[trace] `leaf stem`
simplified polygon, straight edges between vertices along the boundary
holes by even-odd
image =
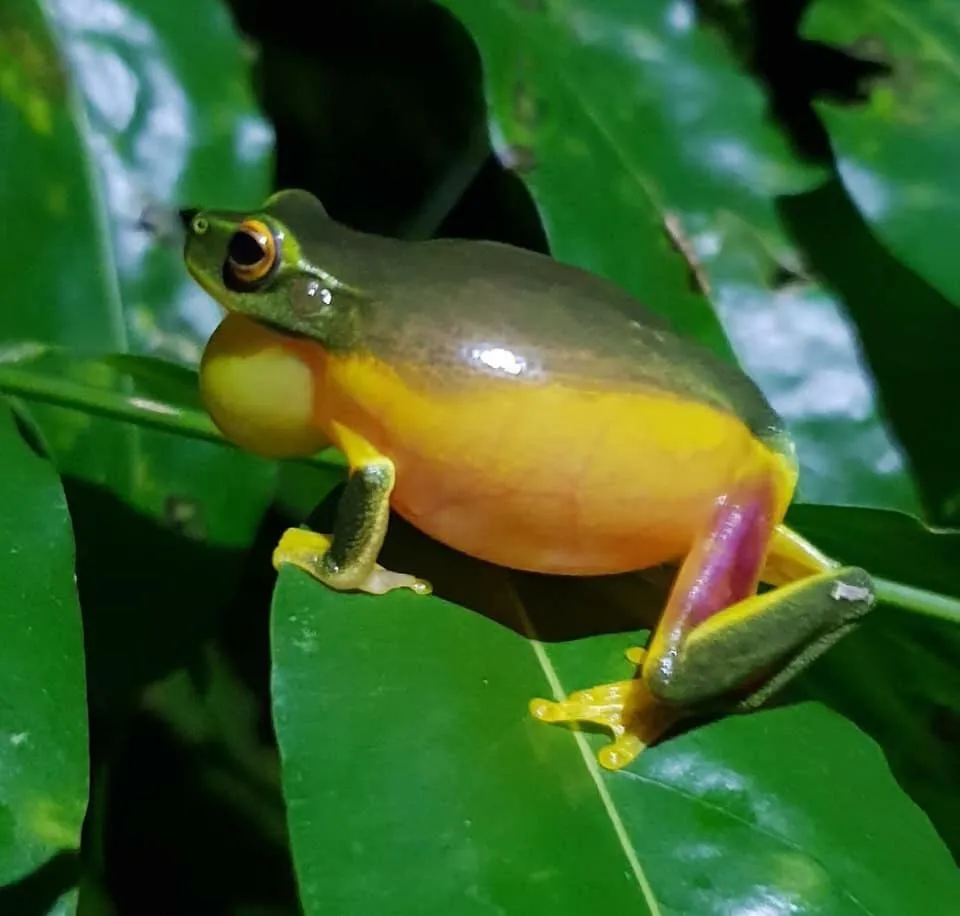
[[[233,444],[222,435],[206,414],[196,410],[178,407],[166,402],[122,393],[70,380],[37,373],[0,363],[0,392],[68,409],[78,410],[115,420],[125,421],[136,425],[233,448]],[[338,453],[329,449],[307,459],[299,459],[311,464],[340,466],[344,463]]]
[[[960,599],[907,585],[896,581],[875,577],[874,582],[878,599],[887,604],[907,611],[947,621],[956,624],[960,624]]]
[[[7,365],[0,365],[0,391],[32,400],[70,409],[77,409],[108,418],[127,421],[131,423],[206,441],[228,444],[207,416],[198,411],[180,408],[160,401],[116,392],[62,378],[45,375]]]

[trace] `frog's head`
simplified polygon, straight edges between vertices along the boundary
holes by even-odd
[[[260,209],[250,212],[190,209],[179,212],[186,231],[184,257],[187,268],[199,285],[228,311],[243,314],[278,329],[326,342],[345,335],[350,319],[352,292],[311,259],[303,240],[316,236],[318,227],[332,223],[321,203],[305,190],[284,190],[272,195]]]

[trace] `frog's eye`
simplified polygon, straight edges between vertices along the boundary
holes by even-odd
[[[270,228],[260,220],[247,220],[241,224],[228,243],[227,256],[227,267],[234,278],[245,287],[255,286],[264,281],[272,272],[278,264],[278,254],[276,240]]]

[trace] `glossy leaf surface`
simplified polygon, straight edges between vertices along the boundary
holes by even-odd
[[[154,354],[191,366],[219,317],[219,309],[185,274],[173,214],[183,204],[239,205],[260,202],[268,191],[271,132],[253,106],[240,44],[225,9],[213,0],[192,3],[190,16],[162,0],[126,5],[116,0],[11,0],[0,12],[0,133],[4,138],[4,181],[0,186],[0,242],[9,264],[30,266],[8,275],[0,337],[62,345],[79,354]],[[126,689],[160,672],[205,631],[237,572],[228,552],[249,545],[273,486],[274,467],[214,444],[188,441],[73,410],[35,406],[43,437],[67,477],[67,493],[77,530],[88,624],[88,648],[96,662],[90,688],[95,702],[122,702]],[[74,380],[94,385],[110,384],[113,370],[93,361]],[[128,594],[146,595],[136,616],[129,614]],[[204,583],[183,601],[183,585],[190,581]],[[215,557],[202,556],[202,544],[220,551]],[[183,609],[179,624],[170,607]]]
[[[603,739],[533,722],[525,704],[534,697],[629,675],[622,651],[634,641],[626,633],[569,638],[576,612],[570,584],[507,575],[459,557],[442,556],[446,577],[473,596],[467,607],[406,594],[377,599],[333,594],[292,569],[282,572],[274,601],[274,713],[284,763],[284,788],[305,912],[361,913],[374,900],[398,913],[582,912],[611,906],[630,913],[727,913],[765,906],[803,913],[895,913],[915,909],[946,914],[960,897],[960,875],[929,821],[896,784],[878,747],[856,727],[819,703],[808,702],[697,727],[646,752],[627,772],[601,772],[592,755]],[[553,637],[531,642],[530,629]]]
[[[82,825],[87,803],[88,771],[87,720],[82,628],[74,574],[74,542],[64,494],[52,464],[36,453],[22,436],[7,403],[0,402],[0,580],[5,585],[0,606],[0,863],[0,886],[20,879],[59,852],[79,849]]]
[[[960,20],[951,4],[932,0],[912,0],[907,4],[852,0],[840,3],[817,0],[809,5],[803,23],[803,37],[829,45],[874,65],[876,71],[865,87],[866,102],[853,105],[821,104],[818,109],[828,129],[842,180],[858,207],[883,240],[901,259],[956,304],[960,304],[960,271],[957,267],[953,234],[960,212],[960,182],[956,169],[957,98],[960,87]]]

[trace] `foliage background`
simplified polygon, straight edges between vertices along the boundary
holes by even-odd
[[[374,0],[325,6],[318,26],[314,4],[158,0],[6,0],[0,9],[0,249],[7,287],[0,315],[0,505],[0,913],[87,913],[585,913],[605,906],[639,914],[959,912],[960,536],[958,321],[956,80],[960,19],[938,1],[819,0],[771,5],[738,0],[495,0]],[[361,229],[419,239],[436,234],[498,239],[545,251],[606,275],[750,371],[787,420],[799,443],[804,479],[790,521],[837,556],[878,573],[886,600],[865,626],[805,674],[774,709],[698,726],[649,751],[627,773],[599,773],[591,756],[599,737],[543,727],[526,719],[527,698],[626,675],[621,650],[637,640],[636,608],[656,608],[663,582],[566,584],[484,568],[394,524],[387,558],[435,581],[438,598],[334,596],[285,571],[275,585],[268,554],[284,526],[329,513],[342,472],[332,460],[278,465],[244,456],[221,443],[197,407],[194,367],[219,312],[184,276],[170,211],[178,205],[255,206],[276,185],[312,189],[335,218]]]

